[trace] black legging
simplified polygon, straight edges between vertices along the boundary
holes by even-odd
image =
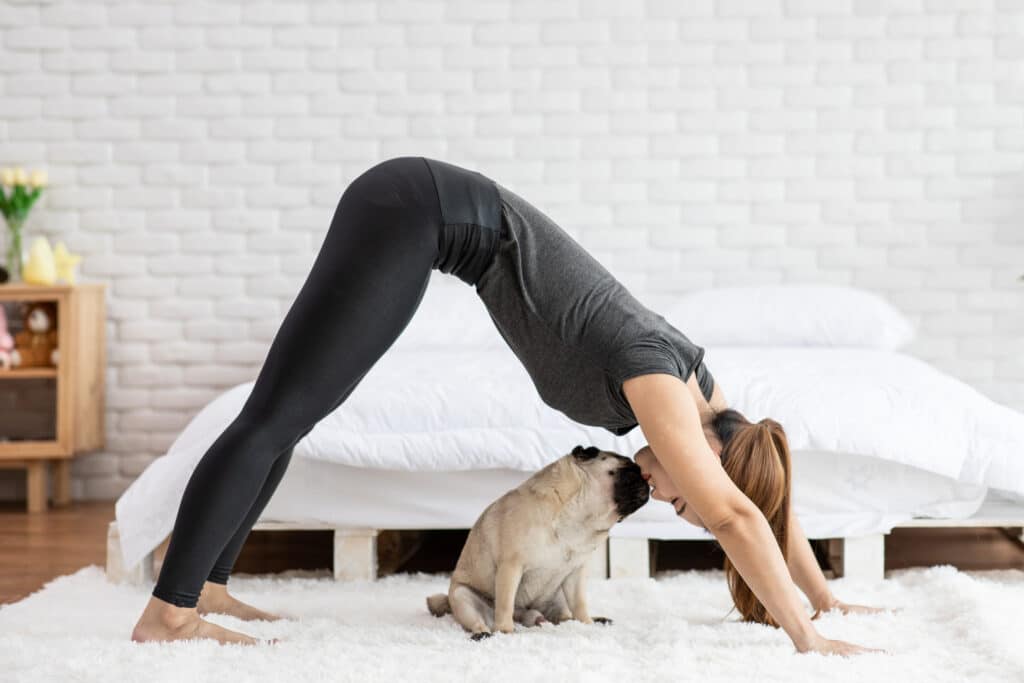
[[[195,607],[204,581],[225,583],[245,539],[282,478],[296,443],[346,398],[407,325],[422,298],[439,255],[439,236],[444,228],[438,193],[423,157],[404,157],[381,162],[358,177],[345,189],[312,269],[280,326],[250,394],[237,417],[213,443],[198,464],[185,489],[166,556],[153,593],[157,598],[181,607]]]

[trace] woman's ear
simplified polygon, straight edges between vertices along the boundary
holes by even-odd
[[[712,425],[706,424],[703,429],[704,434],[709,446],[716,456],[721,457],[723,444],[717,433]]]

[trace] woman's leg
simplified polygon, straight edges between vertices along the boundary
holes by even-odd
[[[239,553],[248,535],[272,496],[284,474],[290,461],[294,449],[290,448],[276,460],[254,503],[236,532],[215,562],[206,581],[222,584],[226,584]]]
[[[297,441],[343,401],[409,322],[423,295],[437,254],[441,218],[437,194],[424,160],[413,156],[380,163],[356,179],[344,192],[314,265],[274,338],[254,386],[238,416],[212,444],[193,472],[183,495],[168,550],[151,601],[133,636],[139,639],[172,639],[178,637],[213,637],[222,640],[237,640],[236,634],[200,632],[199,628],[211,627],[194,614],[201,588],[217,562],[238,536],[247,534],[259,513],[254,511],[267,484],[276,485],[270,476],[279,460],[287,456]],[[193,632],[183,636],[182,619]]]
[[[202,589],[197,606],[200,614],[211,613],[227,614],[243,620],[275,620],[278,616],[263,611],[237,600],[227,592],[227,585],[230,574],[245,541],[248,537],[252,528],[262,513],[284,475],[294,450],[290,449],[276,460],[256,500],[238,529],[216,561]]]

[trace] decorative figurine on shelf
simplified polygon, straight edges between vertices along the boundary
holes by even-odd
[[[56,277],[58,282],[65,282],[68,284],[74,284],[76,280],[75,268],[82,258],[80,255],[70,253],[64,243],[61,241],[56,244],[54,251],[54,255],[56,270]]]
[[[22,230],[32,206],[39,197],[48,180],[46,171],[36,170],[28,174],[24,168],[2,168],[0,172],[0,210],[9,228],[6,265],[10,280],[17,282],[21,277],[23,253],[22,240]]]
[[[0,370],[9,370],[14,363],[15,343],[13,338],[9,331],[5,306],[0,305]]]
[[[28,303],[24,319],[24,329],[15,335],[14,366],[19,367],[39,367],[56,366],[58,362],[56,304],[53,302],[37,301]]]
[[[55,248],[51,249],[49,241],[45,236],[39,236],[33,241],[27,262],[23,266],[22,277],[25,283],[40,285],[52,285],[58,282],[64,282],[68,284],[74,284],[76,279],[75,268],[81,260],[81,255],[70,253],[63,242],[58,242]]]
[[[34,238],[28,258],[23,267],[22,276],[23,281],[29,284],[42,285],[53,285],[56,281],[57,270],[55,258],[48,239],[44,236]]]

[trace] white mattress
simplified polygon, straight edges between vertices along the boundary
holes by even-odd
[[[506,469],[418,472],[351,467],[310,458],[295,459],[263,516],[262,521],[304,522],[354,528],[431,529],[470,527],[487,504],[528,477],[530,472]],[[889,532],[894,525],[917,516],[962,519],[974,513],[984,500],[987,488],[961,483],[939,475],[869,457],[817,452],[794,453],[794,507],[807,534],[812,538],[830,538]],[[674,516],[670,504],[653,501],[612,529],[612,536],[669,539],[712,539],[708,533]]]
[[[939,476],[927,480],[936,487],[942,479],[975,487],[968,499],[988,485],[1024,494],[1024,416],[989,400],[969,386],[909,356],[891,351],[838,348],[718,348],[707,351],[707,361],[729,402],[754,420],[769,415],[784,424],[794,452],[861,456]],[[419,351],[395,347],[371,370],[350,397],[297,444],[294,461],[310,460],[348,467],[387,471],[393,482],[414,473],[502,470],[531,473],[581,443],[631,455],[645,443],[640,428],[620,438],[602,429],[579,425],[543,404],[515,356],[505,347],[438,349],[429,345]],[[248,383],[231,388],[202,409],[163,456],[152,463],[116,503],[125,561],[131,565],[169,534],[182,491],[197,461],[239,410],[252,385]],[[862,499],[890,479],[876,474],[858,495],[840,487],[831,494],[847,510],[860,509],[865,528],[884,530],[895,517],[910,518],[917,508],[892,508],[893,501],[864,505]],[[832,502],[812,492],[830,490],[829,479],[844,478],[854,481],[872,467],[861,463],[848,472],[839,460],[821,460],[823,487],[810,487],[805,495],[806,526],[817,529],[814,517],[835,514]],[[801,456],[795,476],[818,462]],[[455,507],[463,503],[454,492],[441,502]],[[337,493],[333,504],[346,509],[346,497]],[[435,526],[438,520],[424,516],[421,526]],[[833,530],[854,522],[848,521],[819,528]],[[651,536],[676,533],[667,529]]]

